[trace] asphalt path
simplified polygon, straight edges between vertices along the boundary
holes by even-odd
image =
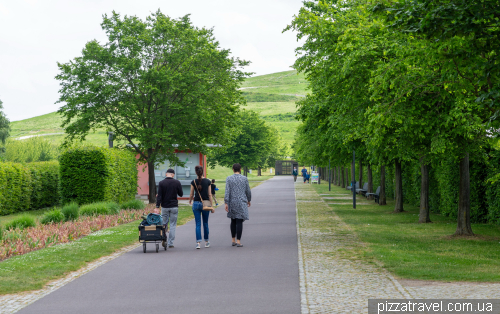
[[[18,312],[22,314],[62,313],[66,314],[89,313],[125,314],[132,313],[197,313],[232,313],[300,313],[300,295],[294,185],[292,176],[280,176],[268,180],[252,190],[252,205],[250,209],[250,220],[244,222],[242,241],[243,247],[231,247],[230,221],[223,208],[219,207],[214,214],[210,214],[209,222],[211,247],[195,250],[196,243],[194,221],[178,227],[176,233],[175,248],[156,253],[153,244],[149,245],[147,253],[143,253],[142,246],[107,263],[75,280]]]

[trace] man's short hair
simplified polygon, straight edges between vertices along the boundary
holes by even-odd
[[[239,163],[235,163],[232,168],[234,172],[241,172],[241,165]]]
[[[170,168],[170,169],[167,170],[166,173],[170,173],[175,174],[175,171],[174,170]]]

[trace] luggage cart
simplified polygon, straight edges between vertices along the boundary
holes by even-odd
[[[167,251],[167,239],[165,227],[160,225],[155,225],[147,226],[139,225],[139,242],[143,244],[143,252],[146,253],[146,243],[154,243],[156,246],[156,252],[158,253],[159,249],[159,245],[164,241],[165,247],[164,245],[164,250]]]

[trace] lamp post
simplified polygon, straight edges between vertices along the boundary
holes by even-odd
[[[114,132],[108,132],[108,140],[109,148],[113,148],[113,142],[114,136]]]
[[[355,183],[356,185],[355,176],[355,151],[353,148],[353,153],[352,170],[352,181],[351,181],[353,196],[353,209],[356,209],[356,192]]]
[[[327,168],[329,168],[328,173],[329,191],[331,191],[331,160],[329,160],[329,165],[328,163],[329,167]]]

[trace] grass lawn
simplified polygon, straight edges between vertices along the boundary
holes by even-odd
[[[0,226],[5,226],[5,224],[15,219],[24,214],[28,214],[33,216],[36,220],[39,220],[44,213],[51,210],[53,208],[45,208],[43,209],[34,210],[30,210],[23,212],[21,212],[3,216],[0,215]]]
[[[455,281],[500,282],[500,226],[485,224],[473,224],[472,228],[477,236],[472,238],[451,237],[456,228],[456,220],[436,214],[431,214],[432,224],[418,224],[418,207],[410,206],[405,204],[405,213],[393,214],[394,201],[388,200],[388,206],[380,206],[362,197],[357,197],[359,203],[367,203],[371,205],[359,205],[356,210],[352,208],[352,200],[325,200],[329,203],[351,203],[347,205],[334,204],[329,206],[358,236],[361,241],[367,245],[362,247],[362,258],[368,261],[377,261],[392,273],[401,278],[410,279]],[[340,194],[347,194],[347,190],[332,185],[332,191],[328,193],[328,183],[313,186],[319,194],[330,193],[334,196]]]
[[[138,242],[138,221],[102,230],[80,239],[66,244],[62,244],[32,252],[23,255],[10,258],[0,262],[0,294],[7,294],[25,291],[40,289],[50,281],[63,277],[70,272],[78,270],[86,264],[104,256],[111,254],[121,248]],[[184,224],[192,218],[192,209],[188,206],[179,206],[178,226]]]
[[[275,73],[266,75],[256,76],[246,79],[242,86],[245,92],[253,92],[275,94],[294,94],[305,95],[307,92],[307,87],[306,80],[303,74],[299,74],[294,70],[288,71]],[[258,87],[256,88],[248,88],[250,87]]]

